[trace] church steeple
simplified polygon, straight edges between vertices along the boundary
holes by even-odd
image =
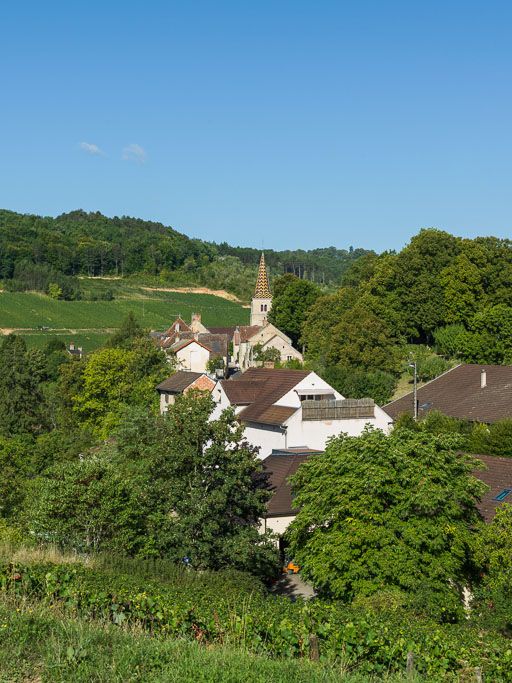
[[[267,324],[267,317],[272,305],[272,295],[270,289],[268,277],[265,262],[264,253],[261,253],[257,279],[254,296],[251,303],[251,325],[256,325],[263,326]]]
[[[267,272],[265,264],[265,260],[264,253],[262,253],[260,259],[258,274],[255,290],[254,298],[260,299],[264,299],[271,298],[271,294]]]

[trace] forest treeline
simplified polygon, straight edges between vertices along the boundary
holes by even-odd
[[[81,297],[78,276],[131,276],[139,274],[181,284],[193,284],[226,289],[248,300],[251,294],[261,250],[213,243],[191,238],[159,223],[122,216],[109,218],[98,212],[75,211],[52,218],[0,210],[0,278],[7,288],[20,291],[29,290],[44,291],[59,298],[72,299]],[[337,285],[351,262],[367,252],[361,249],[342,250],[330,247],[308,251],[266,251],[267,262],[272,276],[280,275],[289,270],[302,277],[328,285]]]
[[[470,239],[460,238],[440,230],[424,229],[398,253],[367,254],[354,261],[342,276],[341,287],[331,293],[321,292],[313,283],[296,280],[287,274],[274,283],[275,295],[270,319],[305,349],[306,361],[345,395],[356,397],[369,395],[382,403],[391,397],[399,377],[413,360],[417,362],[419,379],[425,381],[433,378],[457,362],[503,364],[512,363],[512,241],[491,237]]]

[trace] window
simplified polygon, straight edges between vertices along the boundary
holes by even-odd
[[[292,360],[292,356],[290,355],[287,356],[287,361],[291,361]],[[284,347],[283,348],[284,350]]]
[[[260,308],[261,312],[264,312],[264,305],[262,304],[261,303]]]
[[[496,501],[502,502],[510,493],[512,493],[512,489],[504,489],[493,499]]]

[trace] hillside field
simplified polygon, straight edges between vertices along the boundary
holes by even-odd
[[[222,326],[249,323],[249,311],[240,304],[209,294],[161,291],[119,281],[88,282],[84,289],[88,299],[77,301],[56,300],[38,293],[0,291],[0,332],[5,334],[14,331],[25,337],[29,346],[42,347],[50,337],[58,336],[67,341],[72,340],[89,352],[100,346],[111,332],[120,325],[131,310],[143,326],[150,329],[163,330],[179,315],[189,322],[192,312],[200,312],[205,325]],[[100,296],[108,286],[115,298],[111,301],[90,299],[95,296]]]

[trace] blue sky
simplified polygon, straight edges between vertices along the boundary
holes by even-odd
[[[195,237],[267,248],[312,248],[318,246],[400,248],[422,227],[437,226],[459,235],[491,234],[511,237],[512,125],[512,5],[502,2],[288,1],[137,1],[39,2],[18,0],[0,5],[0,207],[52,216],[77,208],[158,220]]]

